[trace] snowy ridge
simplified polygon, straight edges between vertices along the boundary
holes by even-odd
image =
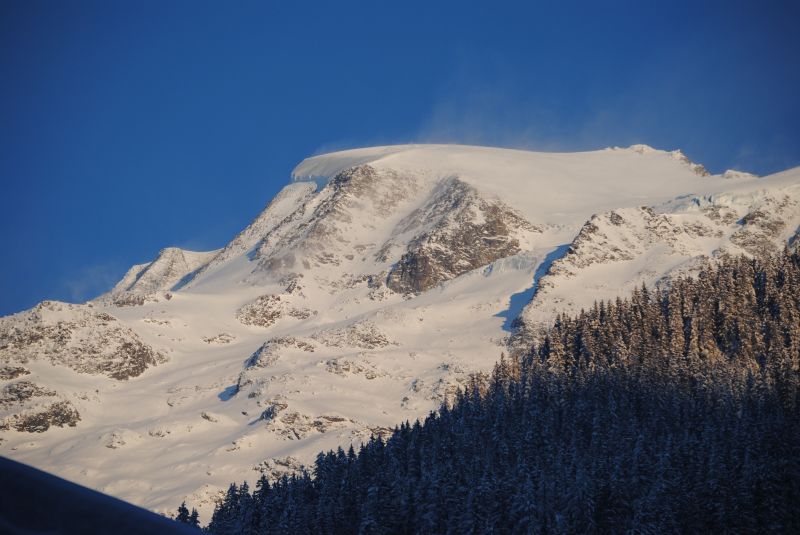
[[[155,260],[147,264],[136,265],[129,269],[121,281],[111,291],[111,295],[126,292],[132,292],[138,294],[148,294],[172,289],[184,279],[217,255],[219,251],[203,252],[195,252],[174,247],[170,247],[161,250]]]
[[[110,295],[84,305],[48,304],[0,320],[0,387],[9,399],[0,436],[0,453],[158,511],[173,511],[184,498],[209,515],[215,497],[231,482],[296,470],[321,449],[356,443],[436,408],[474,373],[489,369],[513,337],[518,341],[559,312],[591,305],[593,299],[612,298],[643,282],[650,286],[722,254],[757,254],[798,241],[800,168],[760,179],[750,175],[711,176],[681,153],[638,146],[579,153],[543,153],[469,146],[411,145],[351,150],[307,159],[295,169],[293,179],[246,228],[220,250],[201,254],[168,247],[151,263],[133,267]],[[47,430],[16,424],[62,400],[70,403],[53,412]],[[134,373],[115,374],[129,364]]]
[[[523,214],[536,221],[563,222],[622,206],[652,204],[685,193],[708,194],[725,187],[722,177],[705,176],[679,151],[666,152],[641,145],[625,148],[615,148],[589,152],[567,153],[544,153],[496,148],[444,145],[409,145],[357,149],[309,158],[297,166],[293,172],[294,181],[330,179],[346,169],[367,164],[376,169],[389,169],[427,175],[437,180],[454,176],[483,192],[501,198]]]
[[[252,252],[270,232],[300,204],[314,193],[315,185],[308,183],[301,184],[291,184],[282,189],[255,220],[214,256],[198,271],[198,275],[238,255]]]
[[[650,284],[695,271],[705,259],[728,255],[763,255],[795,243],[800,227],[800,172],[794,172],[792,180],[774,180],[771,188],[763,187],[767,183],[749,184],[731,191],[703,197],[685,196],[654,207],[628,208],[594,215],[582,228],[563,255],[554,262],[540,282],[537,293],[519,319],[529,328],[551,320],[554,314],[563,311],[574,312],[591,306],[594,301],[612,299],[621,294],[626,294],[644,283]]]

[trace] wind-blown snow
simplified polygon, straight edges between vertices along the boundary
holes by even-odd
[[[357,149],[316,156],[303,161],[293,171],[294,181],[329,179],[347,168],[367,164],[375,168],[418,173],[437,179],[455,175],[482,191],[496,195],[526,215],[540,221],[566,222],[598,212],[624,206],[646,205],[661,202],[677,195],[690,193],[702,195],[730,187],[730,183],[717,176],[701,177],[693,170],[690,162],[677,151],[667,152],[640,145],[629,148],[611,148],[592,152],[550,153],[459,145],[400,145]]]

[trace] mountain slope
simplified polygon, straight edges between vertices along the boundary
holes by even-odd
[[[360,149],[309,158],[295,169],[294,178],[252,223],[220,250],[202,254],[166,248],[153,263],[134,267],[113,292],[84,305],[57,304],[65,315],[56,335],[42,340],[40,326],[23,314],[0,319],[1,386],[26,399],[3,415],[7,430],[0,432],[0,453],[156,510],[171,511],[185,498],[209,513],[213,500],[230,481],[293,470],[324,448],[361,442],[403,421],[426,414],[468,381],[469,373],[488,369],[508,346],[515,321],[524,308],[522,336],[561,310],[590,305],[593,298],[614,296],[641,282],[651,284],[725,251],[751,253],[781,247],[797,233],[798,169],[760,179],[747,174],[711,175],[677,151],[667,152],[644,147],[561,154],[446,145],[414,145]],[[68,401],[81,418],[38,434],[16,429],[13,418],[25,418],[50,399]],[[104,362],[127,363],[125,347],[139,347],[154,357],[132,374],[105,373]],[[76,343],[94,347],[103,337],[116,339],[88,360],[97,363],[93,370],[71,349]]]
[[[706,196],[688,195],[651,207],[626,208],[594,215],[586,222],[560,258],[556,260],[539,282],[536,294],[519,319],[529,329],[538,323],[547,322],[558,312],[589,308],[595,300],[611,299],[642,285],[660,281],[667,282],[670,276],[693,271],[709,258],[745,254],[761,256],[787,245],[796,246],[796,237],[800,231],[800,172],[794,171],[763,180],[736,185],[724,192]]]
[[[260,481],[252,495],[244,485],[230,488],[206,529],[215,535],[302,533],[326,534],[377,533],[600,533],[797,532],[800,525],[798,502],[800,403],[800,255],[777,253],[758,260],[740,256],[728,258],[662,291],[639,290],[576,315],[563,315],[548,327],[543,344],[532,346],[518,359],[500,359],[490,378],[474,380],[452,406],[444,406],[420,423],[404,423],[386,440],[374,439],[359,449],[320,452],[312,474],[279,482]]]

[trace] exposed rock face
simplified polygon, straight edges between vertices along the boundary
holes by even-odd
[[[687,165],[692,172],[702,177],[711,175],[703,165],[693,162],[680,150],[674,150],[666,152],[668,156]],[[640,154],[644,154],[665,153],[646,145],[640,144],[630,145],[629,149]]]
[[[512,209],[498,200],[489,201],[480,197],[475,189],[455,177],[442,183],[435,194],[427,204],[414,212],[400,223],[397,234],[402,234],[427,222],[430,228],[417,236],[409,243],[407,251],[390,271],[387,278],[387,286],[398,293],[413,294],[420,293],[442,282],[520,251],[519,235],[539,231]],[[382,250],[387,250],[392,244],[387,244]]]
[[[362,375],[368,380],[372,380],[378,377],[386,376],[387,373],[376,368],[374,364],[368,360],[364,359],[356,360],[343,357],[331,359],[324,361],[325,369],[330,373],[342,376],[353,375]]]
[[[287,348],[297,348],[307,352],[314,352],[314,345],[305,340],[293,337],[279,337],[268,340],[257,350],[256,350],[246,362],[245,366],[248,368],[253,367],[263,368],[274,364],[279,359],[281,351]]]
[[[75,427],[81,416],[68,400],[61,400],[50,404],[32,411],[23,411],[4,418],[0,424],[0,430],[13,429],[20,432],[39,433],[47,431],[51,426],[60,427],[68,426]]]
[[[240,397],[245,393],[247,398],[253,398],[262,399],[271,383],[276,380],[274,368],[276,364],[287,356],[290,361],[300,355],[311,353],[315,352],[315,343],[311,340],[304,339],[300,337],[286,336],[271,338],[265,342],[245,360],[243,369],[238,376],[235,386],[235,394]]]
[[[235,336],[231,335],[227,333],[222,333],[209,337],[205,337],[201,339],[206,343],[212,345],[222,345],[231,343],[235,340]]]
[[[288,409],[284,407],[276,410],[267,410],[268,414],[262,418],[266,423],[266,427],[278,436],[288,440],[300,440],[313,433],[325,433],[334,429],[344,429],[353,424],[352,420],[337,415],[327,414],[313,416]]]
[[[774,252],[789,244],[800,223],[800,198],[784,194],[776,195],[761,191],[742,196],[724,194],[707,198],[685,197],[661,207],[626,208],[595,215],[584,225],[561,257],[555,259],[537,283],[533,300],[526,307],[518,323],[523,345],[529,343],[538,322],[548,320],[559,311],[574,311],[593,305],[592,301],[613,298],[645,283],[666,283],[672,277],[693,272],[709,260],[719,256],[745,254],[757,256]]]
[[[112,294],[107,297],[115,306],[123,307],[130,306],[142,306],[148,302],[154,302],[158,300],[155,294],[141,294],[133,292],[124,291],[118,292]]]
[[[316,313],[304,307],[298,307],[291,305],[286,296],[282,297],[279,295],[264,295],[239,309],[236,316],[239,321],[246,325],[254,325],[264,327],[269,327],[283,317],[290,317],[300,320],[307,319]]]
[[[374,349],[387,346],[396,343],[388,339],[388,338],[372,321],[364,320],[352,324],[342,328],[334,328],[316,332],[312,336],[312,338],[328,347],[349,347],[365,349]]]
[[[117,428],[110,432],[104,434],[101,439],[107,449],[116,449],[124,447],[127,445],[134,444],[141,442],[143,437],[138,433],[129,429],[121,428]]]
[[[731,237],[731,241],[748,253],[755,256],[767,254],[775,250],[778,244],[783,243],[782,239],[787,230],[792,231],[786,222],[796,222],[798,212],[800,212],[800,199],[783,196],[778,198],[772,197],[765,198],[763,202],[753,207],[738,222],[739,227]],[[789,237],[790,245],[793,240]]]
[[[597,264],[632,260],[657,244],[667,245],[678,253],[691,254],[693,242],[701,238],[722,238],[722,231],[714,225],[701,219],[694,221],[682,221],[666,214],[658,214],[650,207],[641,207],[608,212],[603,214],[593,216],[582,228],[567,250],[566,255],[552,265],[548,275],[563,274],[569,276],[575,274],[577,270]]]
[[[103,374],[114,379],[122,380],[138,376],[149,367],[165,361],[166,357],[145,343],[129,328],[125,326],[108,313],[95,311],[90,305],[75,305],[51,301],[45,301],[26,312],[0,319],[0,362],[7,364],[14,362],[24,364],[30,361],[45,359],[56,365],[66,366],[80,373]]]
[[[22,367],[14,366],[6,366],[0,368],[0,380],[11,380],[21,376],[30,374],[30,371]]]
[[[30,381],[25,380],[7,384],[3,389],[0,399],[0,408],[4,408],[18,404],[21,404],[35,397],[51,397],[56,395],[55,391],[40,387]]]
[[[299,474],[303,471],[304,467],[297,458],[290,456],[266,460],[255,466],[251,469],[266,476],[269,481],[273,482],[284,476],[290,476],[295,474]]]
[[[29,371],[21,367],[5,367],[0,380],[8,381],[0,391],[0,430],[6,430],[13,429],[20,432],[41,433],[53,426],[62,427],[66,425],[74,427],[80,419],[80,415],[70,402],[64,399],[55,391],[49,388],[41,386],[28,379],[13,381],[24,375],[30,375]]]
[[[300,297],[305,297],[302,291],[303,287],[300,282],[304,275],[297,273],[290,273],[280,279],[279,283],[284,287],[284,293],[291,295],[296,295]]]
[[[379,173],[368,164],[344,170],[330,180],[316,196],[310,198],[267,233],[258,246],[253,257],[259,261],[259,270],[263,272],[283,272],[326,265],[338,266],[354,258],[352,252],[358,248],[354,238],[374,227],[370,217],[379,221],[391,216],[398,206],[414,198],[419,188],[418,180],[414,176],[385,171]]]

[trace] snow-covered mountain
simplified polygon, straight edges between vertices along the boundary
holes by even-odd
[[[666,152],[641,145],[579,153],[547,153],[448,145],[407,145],[352,150],[308,158],[295,169],[292,180],[250,224],[220,250],[205,253],[166,248],[152,262],[132,267],[112,291],[84,305],[45,302],[28,311],[0,319],[0,454],[158,511],[173,511],[183,499],[210,512],[213,499],[229,482],[280,474],[310,463],[318,450],[356,443],[436,408],[475,372],[489,369],[502,352],[525,346],[541,324],[559,312],[590,306],[594,300],[613,298],[641,284],[655,285],[723,254],[756,254],[800,242],[800,167],[761,179],[742,171],[713,175],[678,151]]]

